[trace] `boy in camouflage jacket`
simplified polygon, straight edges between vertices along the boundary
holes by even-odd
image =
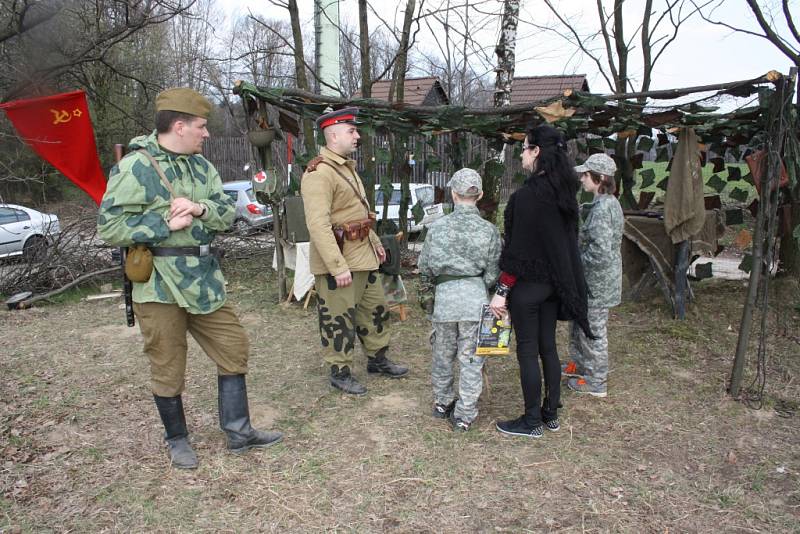
[[[266,447],[283,439],[279,432],[261,432],[251,427],[245,381],[249,348],[248,338],[232,307],[226,303],[225,283],[215,251],[211,246],[215,233],[229,228],[235,215],[234,201],[223,191],[220,177],[213,165],[200,154],[204,140],[209,136],[206,126],[212,103],[188,87],[165,90],[156,99],[156,131],[147,136],[136,137],[128,144],[131,152],[112,169],[97,219],[98,234],[107,244],[124,247],[144,244],[152,253],[153,267],[148,280],[133,283],[134,308],[144,340],[144,350],[150,362],[152,393],[163,424],[172,466],[191,470],[198,466],[198,460],[189,442],[181,394],[184,389],[188,331],[217,366],[220,426],[226,432],[229,450],[239,453],[254,447]]]
[[[589,339],[578,326],[573,322],[569,350],[571,360],[562,365],[563,374],[571,377],[566,385],[576,392],[598,397],[607,397],[608,359],[608,345],[607,326],[609,310],[621,302],[621,277],[622,273],[621,244],[624,221],[621,206],[613,194],[616,188],[614,178],[616,166],[612,158],[604,154],[595,154],[590,156],[583,165],[575,167],[585,191],[594,194],[594,201],[583,206],[584,219],[579,238],[579,245],[588,291],[588,321],[596,339]]]
[[[476,203],[483,195],[481,178],[476,171],[466,168],[455,172],[449,183],[454,204],[454,212],[430,225],[418,262],[422,284],[431,283],[435,285],[435,303],[431,319],[434,330],[432,341],[432,380],[434,400],[433,416],[439,418],[449,418],[454,431],[467,431],[478,415],[477,403],[482,389],[482,370],[485,358],[475,355],[481,307],[489,302],[487,289],[495,283],[499,273],[498,261],[501,250],[500,236],[496,227],[480,217]],[[457,398],[454,389],[454,362],[457,357],[460,365],[460,376]]]

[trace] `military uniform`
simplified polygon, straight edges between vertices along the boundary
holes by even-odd
[[[245,380],[249,349],[248,338],[231,306],[226,303],[225,281],[211,245],[216,232],[229,228],[235,216],[235,201],[224,193],[220,177],[213,165],[196,151],[208,134],[203,123],[195,123],[195,119],[206,119],[211,109],[211,103],[190,88],[179,88],[160,92],[156,101],[156,111],[184,115],[169,119],[169,131],[133,138],[129,144],[130,153],[113,168],[98,214],[97,227],[99,237],[113,246],[145,245],[153,252],[153,269],[147,281],[133,284],[134,309],[144,340],[144,351],[150,361],[152,392],[163,423],[173,465],[182,468],[196,468],[199,462],[189,444],[181,395],[184,390],[188,331],[217,366],[219,394],[220,426],[227,433],[229,450],[237,452],[274,443],[283,438],[279,432],[259,432],[250,426]],[[177,231],[169,228],[171,208],[176,198],[201,207],[200,215],[193,214],[190,225]],[[159,145],[160,135],[181,147],[182,153],[171,152]],[[189,133],[185,138],[176,133],[179,121]]]
[[[454,360],[458,358],[460,371],[458,398],[453,410],[453,418],[470,424],[478,415],[477,403],[482,389],[482,369],[485,359],[475,355],[481,307],[489,302],[487,289],[495,283],[499,274],[498,261],[501,249],[499,232],[495,226],[481,218],[477,207],[469,204],[456,204],[453,212],[430,225],[418,262],[421,277],[434,282],[437,276],[447,275],[450,279],[436,284],[434,309],[431,317],[434,330],[432,345],[432,380],[434,404],[440,406],[450,406],[456,398],[454,387]],[[479,175],[472,171],[479,181]]]
[[[618,201],[613,195],[597,195],[594,201],[582,207],[585,215],[579,238],[579,244],[588,290],[588,318],[591,330],[598,339],[589,339],[578,326],[573,322],[569,350],[570,358],[576,363],[577,373],[584,377],[587,383],[596,388],[605,389],[608,373],[608,348],[607,325],[609,308],[616,306],[621,302],[621,278],[622,274],[621,247],[622,233],[624,221],[622,210]]]
[[[357,173],[355,161],[322,147],[319,156],[311,161],[301,181],[301,192],[310,240],[310,269],[314,275],[318,299],[319,328],[324,360],[331,366],[331,384],[349,393],[363,394],[366,390],[349,376],[357,336],[369,358],[368,371],[400,376],[407,372],[406,368],[394,367],[391,373],[385,365],[389,341],[389,331],[387,325],[389,314],[379,271],[380,260],[377,251],[382,249],[379,237],[371,229],[363,239],[344,240],[341,251],[334,235],[333,227],[356,221],[366,221],[370,215],[363,184]],[[355,124],[356,109],[348,108],[320,116],[317,123],[322,129],[334,124]],[[352,273],[352,285],[338,288],[335,277],[348,271]],[[337,377],[348,380],[344,387]]]
[[[186,155],[169,153],[160,147],[154,132],[148,136],[135,137],[129,144],[130,153],[112,169],[107,189],[100,207],[98,218],[98,236],[106,242],[116,246],[146,244],[161,247],[211,246],[216,231],[229,228],[235,215],[234,201],[223,191],[220,177],[211,163],[199,154]],[[134,307],[145,342],[145,351],[150,358],[153,393],[163,397],[173,397],[183,392],[186,360],[186,330],[198,333],[197,340],[217,365],[220,374],[243,374],[247,372],[248,341],[245,333],[226,301],[225,281],[216,256],[210,254],[203,256],[155,256],[153,273],[147,282],[133,284]],[[145,149],[162,168],[176,194],[206,206],[204,218],[195,218],[191,226],[179,231],[170,231],[166,223],[170,208],[170,194],[146,156],[138,151]],[[219,335],[210,340],[203,332],[210,326],[204,324],[217,316],[225,316],[225,320],[218,321],[215,330]]]

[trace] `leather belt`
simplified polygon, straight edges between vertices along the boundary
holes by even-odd
[[[154,256],[195,256],[202,257],[212,255],[219,257],[224,256],[224,250],[218,247],[213,247],[209,245],[202,245],[198,246],[172,247],[149,247],[149,249]]]

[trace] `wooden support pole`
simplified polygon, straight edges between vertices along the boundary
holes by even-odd
[[[674,317],[681,320],[685,319],[688,280],[687,279],[687,272],[689,265],[689,253],[690,245],[688,240],[684,240],[677,245],[674,269],[675,282]]]

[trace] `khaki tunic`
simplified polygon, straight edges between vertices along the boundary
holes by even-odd
[[[340,171],[344,178],[337,173],[328,165],[320,163],[314,171],[307,172],[302,178],[301,187],[305,216],[310,238],[310,268],[313,274],[322,275],[329,274],[335,276],[345,272],[372,271],[378,269],[379,261],[375,248],[381,244],[376,232],[371,231],[368,239],[353,241],[345,241],[343,252],[340,253],[331,226],[364,219],[368,217],[368,211],[352,187],[346,182],[345,177],[364,196],[365,189],[355,170],[355,161],[343,157],[324,147],[320,151],[321,157]]]

